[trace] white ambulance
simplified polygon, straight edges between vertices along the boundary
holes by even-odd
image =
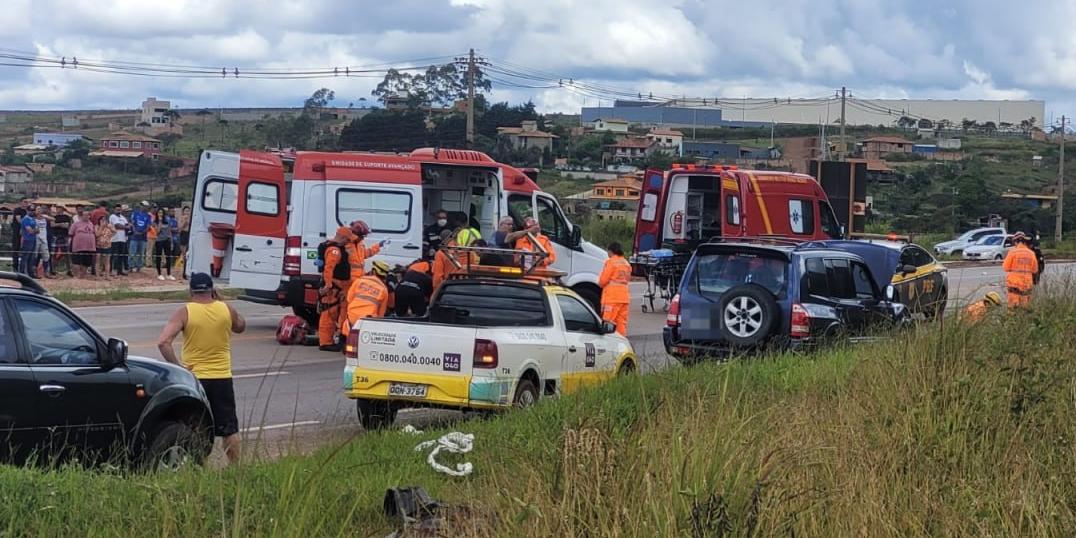
[[[434,222],[437,210],[446,210],[457,219],[475,221],[484,237],[491,238],[500,217],[511,216],[519,227],[527,216],[535,216],[556,250],[555,268],[567,274],[563,282],[598,309],[601,294],[597,282],[607,255],[603,249],[581,239],[581,228],[567,221],[556,198],[542,191],[522,170],[496,162],[478,151],[425,148],[405,154],[299,152],[284,161],[276,154],[243,150],[239,153],[206,151],[201,156],[194,196],[187,273],[206,272],[232,287],[244,290],[242,300],[288,307],[315,326],[319,273],[315,264],[318,246],[339,228],[361,218],[373,229],[366,244],[391,240],[375,258],[403,265],[423,256],[423,229]]]

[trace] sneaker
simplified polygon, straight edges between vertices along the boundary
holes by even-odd
[[[158,275],[157,278],[160,281],[164,281],[165,279],[166,278],[162,275]]]
[[[167,280],[172,281],[176,281],[176,279],[174,276],[170,275],[168,275],[167,278]]]

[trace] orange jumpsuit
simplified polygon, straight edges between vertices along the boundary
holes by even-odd
[[[627,330],[630,305],[630,295],[629,286],[632,270],[631,266],[623,256],[611,255],[605,263],[599,278],[599,285],[602,289],[601,303],[603,320],[614,323],[619,334],[627,337]]]
[[[1003,269],[1006,274],[1006,282],[1008,302],[1009,307],[1025,307],[1029,304],[1033,283],[1034,276],[1038,271],[1038,263],[1034,252],[1023,243],[1019,243],[1010,250],[1003,263]]]
[[[984,319],[988,311],[987,305],[982,301],[976,301],[964,309],[964,319],[969,323],[977,323],[983,319]]]
[[[539,233],[534,236],[549,255],[537,266],[543,268],[552,265],[556,260],[556,252],[550,240],[544,235]],[[520,250],[524,250],[532,252],[538,252],[538,249],[533,245],[528,236],[524,235],[518,239],[515,244],[515,249]],[[531,264],[527,263],[528,267]]]
[[[387,311],[389,295],[387,287],[378,277],[371,275],[365,275],[353,282],[346,295],[347,303],[345,314],[341,326],[341,333],[347,335],[358,320],[368,317],[383,317]]]
[[[450,274],[463,270],[456,267],[452,262],[449,255],[443,250],[438,250],[435,256],[431,268],[431,273],[434,289],[438,288],[442,282],[446,280]],[[470,265],[477,265],[479,262],[479,256],[475,253],[459,252],[455,254],[460,265],[465,269],[468,264],[467,257],[470,256]]]
[[[358,239],[348,245],[349,262],[351,269],[351,280],[353,281],[365,275],[365,263],[366,259],[379,253],[381,248],[377,243],[371,247],[366,247],[362,239]]]
[[[324,286],[330,289],[320,297],[322,305],[318,328],[319,345],[324,346],[332,345],[340,323],[341,304],[352,280],[340,280],[332,277],[338,264],[342,262],[343,252],[340,246],[334,244],[326,248],[324,252],[325,262],[322,275]]]

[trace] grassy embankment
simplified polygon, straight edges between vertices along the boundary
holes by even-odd
[[[415,437],[396,431],[364,435],[315,453],[221,471],[193,470],[175,475],[130,475],[108,471],[0,469],[0,535],[130,535],[131,529],[152,536],[361,536],[386,534],[391,525],[380,512],[383,490],[397,485],[423,485],[444,502],[473,504],[472,528],[446,535],[474,535],[490,524],[499,536],[719,536],[726,532],[751,535],[866,536],[965,535],[1022,536],[1066,535],[1076,526],[1076,365],[1076,300],[1046,298],[1032,312],[991,319],[973,328],[954,323],[910,332],[889,342],[798,357],[782,356],[722,365],[712,364],[623,379],[593,390],[491,420],[461,423],[454,427],[477,435],[476,450],[464,458],[443,455],[442,462],[472,461],[477,471],[470,478],[449,478],[434,473],[411,447],[437,432]]]

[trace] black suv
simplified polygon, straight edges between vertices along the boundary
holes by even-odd
[[[11,463],[66,461],[72,459],[89,463],[120,463],[142,467],[169,468],[205,460],[212,445],[212,421],[206,396],[194,376],[183,368],[154,360],[127,356],[127,345],[123,340],[102,338],[95,330],[26,275],[0,271],[0,281],[17,281],[22,287],[0,287],[0,461]]]
[[[726,241],[699,245],[688,264],[670,308],[663,336],[668,353],[681,358],[719,357],[767,346],[803,348],[837,337],[863,337],[879,326],[903,322],[907,317],[907,308],[891,301],[893,288],[879,289],[867,263],[857,255],[843,250],[790,243],[756,241],[752,242]]]

